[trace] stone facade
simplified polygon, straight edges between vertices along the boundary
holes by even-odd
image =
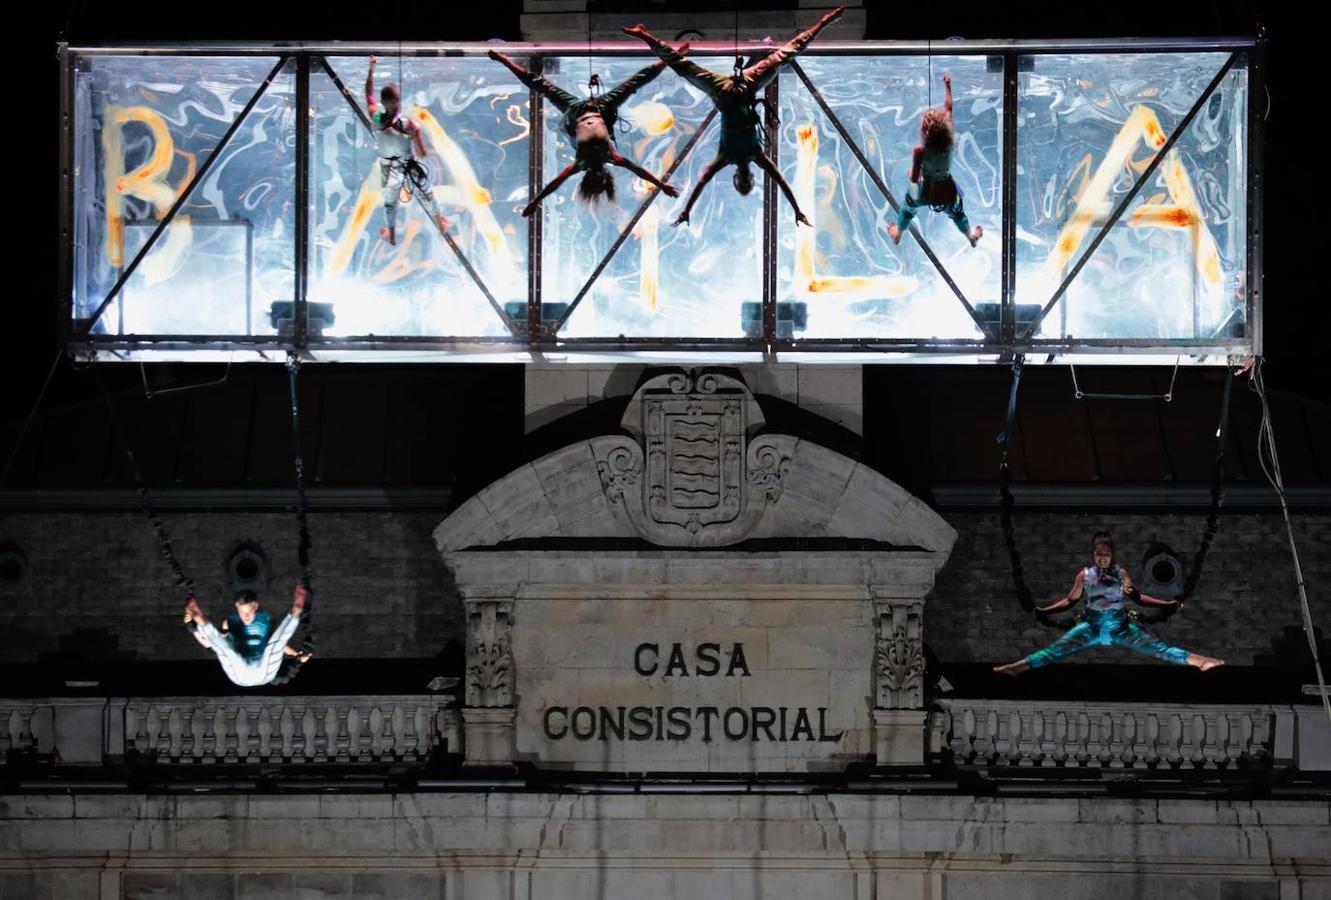
[[[831,793],[813,794],[584,794],[477,792],[273,796],[11,795],[0,800],[0,897],[28,900],[248,900],[252,898],[502,900],[637,898],[641,900],[949,900],[1001,896],[1005,898],[1275,900],[1331,897],[1331,807],[1325,802],[972,797]]]
[[[468,608],[467,757],[475,765],[517,761],[598,771],[833,771],[853,763],[922,764],[924,756],[923,601],[956,536],[951,527],[914,497],[845,456],[791,436],[761,433],[763,414],[745,384],[727,375],[694,371],[657,376],[639,386],[620,423],[625,433],[578,442],[511,473],[459,508],[434,534]],[[830,540],[822,549],[765,549],[755,541]],[[507,759],[497,710],[512,706],[514,731]],[[625,540],[648,544],[653,549],[607,550]]]
[[[646,381],[616,433],[579,441],[521,467],[478,493],[439,525],[442,512],[391,508],[312,512],[321,657],[434,657],[450,639],[467,651],[456,707],[448,695],[17,700],[0,702],[0,749],[22,769],[58,749],[57,773],[109,779],[132,750],[164,779],[267,770],[284,793],[119,794],[113,790],[0,796],[0,900],[319,898],[708,898],[930,898],[1331,898],[1331,807],[1325,800],[1135,799],[1102,796],[1124,778],[1225,792],[1252,771],[1293,769],[1296,782],[1327,767],[1331,733],[1317,706],[944,699],[927,711],[926,645],[943,662],[991,662],[1022,654],[1053,637],[1017,609],[996,512],[937,512],[867,466],[809,440],[769,432],[745,384],[703,373]],[[207,659],[179,630],[176,598],[141,514],[49,511],[6,514],[0,539],[22,545],[31,569],[21,583],[0,589],[0,650],[6,662],[33,662],[79,624],[119,642],[109,649],[130,659]],[[1160,631],[1164,637],[1247,665],[1286,662],[1302,643],[1278,516],[1228,512],[1193,603]],[[1111,525],[1125,563],[1156,540],[1189,554],[1203,525],[1199,515],[1021,511],[1016,526],[1033,590],[1050,600],[1066,589],[1092,531]],[[242,539],[265,547],[272,603],[296,580],[294,530],[289,513],[167,511],[177,549],[209,598],[223,596],[227,553]],[[1331,611],[1315,587],[1331,577],[1331,516],[1296,511],[1295,525],[1317,620]],[[927,749],[954,760],[958,777],[1081,792],[1084,796],[972,797],[920,768]],[[807,733],[837,740],[768,741],[754,709],[814,711]],[[715,707],[720,739],[670,740],[668,710]],[[715,424],[715,452],[700,463],[670,447],[680,425]],[[296,789],[334,771],[376,787],[317,794]],[[609,729],[607,739],[549,738],[547,711],[567,707],[553,730]],[[728,739],[723,715],[745,710],[743,740]],[[906,766],[863,776],[839,774],[852,764]],[[74,600],[81,618],[51,629],[50,620]],[[663,710],[662,741],[653,717],[634,719],[631,709]],[[514,778],[526,763],[541,769],[534,782]]]

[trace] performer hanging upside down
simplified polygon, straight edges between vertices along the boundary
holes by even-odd
[[[1224,665],[1224,661],[1168,645],[1132,621],[1125,606],[1126,597],[1147,606],[1167,607],[1177,605],[1178,601],[1155,598],[1141,593],[1133,583],[1127,571],[1113,561],[1113,539],[1107,532],[1097,532],[1092,539],[1092,565],[1079,571],[1067,596],[1047,606],[1039,608],[1043,612],[1054,612],[1070,608],[1085,595],[1087,599],[1086,618],[1052,644],[1020,660],[993,668],[995,672],[1016,676],[1028,670],[1060,661],[1093,646],[1117,646],[1179,665],[1191,665],[1203,671]]]
[[[612,203],[615,197],[615,185],[611,173],[604,167],[608,164],[623,167],[671,197],[679,196],[676,189],[617,152],[613,136],[620,106],[632,95],[655,78],[666,67],[664,62],[642,69],[609,92],[581,99],[561,89],[543,77],[529,72],[502,53],[491,50],[488,55],[508,68],[522,83],[544,95],[563,115],[562,128],[575,145],[575,161],[544,186],[523,210],[523,216],[531,216],[539,207],[541,201],[579,171],[585,173],[578,187],[578,196],[586,202],[598,201],[603,194]]]
[[[242,687],[264,686],[274,680],[285,655],[296,657],[301,664],[309,660],[309,655],[289,646],[307,602],[307,590],[302,586],[296,586],[291,612],[273,630],[271,614],[259,611],[259,603],[253,591],[240,591],[235,598],[235,612],[225,619],[220,630],[208,621],[194,598],[190,598],[185,609],[184,622],[192,625],[195,639],[203,646],[214,652],[230,680]]]
[[[686,46],[676,50],[649,33],[642,25],[623,28],[624,32],[641,39],[680,75],[711,98],[721,117],[721,137],[717,155],[702,173],[675,225],[688,223],[692,208],[707,184],[723,167],[733,164],[738,168],[732,179],[736,190],[744,196],[752,191],[754,180],[750,164],[756,165],[773,178],[794,210],[796,223],[811,224],[800,210],[789,185],[764,150],[764,134],[757,108],[760,93],[778,74],[780,67],[804,49],[824,27],[841,15],[844,7],[838,7],[825,15],[812,27],[797,35],[784,45],[743,68],[737,58],[735,72],[728,76],[708,70],[685,58]]]
[[[396,227],[398,208],[403,192],[416,197],[431,218],[441,230],[447,230],[451,224],[439,211],[434,200],[429,172],[420,159],[429,156],[418,123],[401,115],[399,90],[396,85],[386,85],[380,92],[380,102],[375,99],[373,81],[376,58],[371,55],[365,87],[367,107],[373,125],[381,173],[381,188],[386,224],[380,231],[380,236],[391,245],[396,245]]]
[[[943,108],[928,108],[922,116],[920,125],[921,143],[914,150],[909,186],[895,222],[889,222],[887,229],[894,243],[898,243],[921,206],[929,206],[933,211],[946,213],[974,248],[983,233],[983,227],[977,226],[972,230],[964,210],[963,196],[950,173],[951,156],[956,141],[952,115],[953,104],[950,73],[941,76],[946,90]]]

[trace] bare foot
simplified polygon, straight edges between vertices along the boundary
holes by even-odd
[[[969,236],[970,243],[972,247],[976,246],[978,242],[982,237],[984,232],[982,226],[977,225]]]
[[[522,213],[523,217],[531,217],[539,208],[539,203],[533,202],[524,207]]]
[[[386,226],[380,228],[380,237],[392,246],[396,246],[395,229],[387,226]]]
[[[1023,659],[1007,664],[993,667],[993,671],[998,674],[1003,674],[1011,677],[1015,677],[1030,669],[1029,664]]]
[[[797,212],[795,219],[797,225],[802,224],[813,228],[811,221],[801,212]]]
[[[679,191],[674,187],[668,184],[662,184],[661,191],[669,197],[676,198],[679,196]]]
[[[295,590],[291,610],[291,614],[293,618],[298,618],[302,613],[308,601],[308,590],[302,585],[298,585]]]
[[[900,245],[901,232],[894,221],[887,224],[887,228],[888,232],[894,244]]]
[[[190,597],[185,608],[184,619],[184,623],[194,622],[197,624],[201,624],[204,618],[195,598]]]
[[[689,215],[687,212],[682,214],[672,223],[673,227],[677,227],[681,225],[689,225]]]
[[[435,218],[436,223],[441,231],[447,231],[452,227],[450,221],[444,216],[441,214]]]
[[[1217,667],[1223,666],[1226,664],[1224,660],[1216,658],[1206,657],[1202,657],[1200,662],[1197,666],[1201,672],[1205,672]]]
[[[621,30],[626,34],[638,37],[641,37],[649,33],[647,30],[641,23],[633,26],[624,26]]]

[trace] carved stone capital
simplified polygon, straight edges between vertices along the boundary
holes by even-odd
[[[923,630],[922,626],[923,602],[919,600],[880,600],[875,603],[876,619],[875,676],[877,688],[877,709],[919,709],[923,707],[923,687],[925,666],[922,641]]]
[[[512,677],[513,668],[511,634],[512,624],[512,600],[497,598],[484,598],[465,600],[467,623],[467,659],[465,697],[466,706],[473,708],[509,707],[513,705]]]

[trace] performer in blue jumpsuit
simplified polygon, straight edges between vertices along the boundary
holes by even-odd
[[[1092,539],[1092,565],[1080,570],[1068,595],[1052,604],[1040,608],[1042,612],[1054,612],[1070,608],[1084,596],[1087,602],[1085,619],[1052,644],[1018,661],[995,667],[994,672],[1016,676],[1028,670],[1058,662],[1093,646],[1117,646],[1179,665],[1190,665],[1204,671],[1223,665],[1223,660],[1198,654],[1166,644],[1132,621],[1124,603],[1129,597],[1143,605],[1165,607],[1176,605],[1178,601],[1155,598],[1141,593],[1134,585],[1127,570],[1113,562],[1113,539],[1107,532],[1097,532]]]

